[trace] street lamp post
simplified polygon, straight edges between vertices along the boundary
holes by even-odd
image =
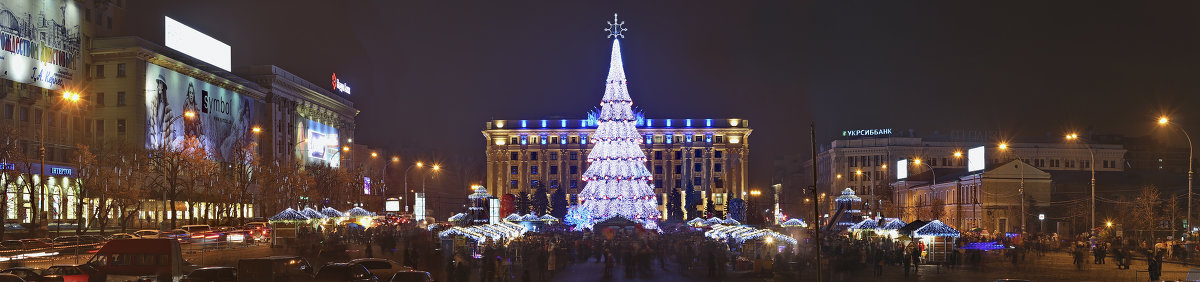
[[[1188,142],[1189,149],[1188,168],[1188,172],[1187,176],[1188,180],[1188,191],[1187,200],[1188,204],[1187,217],[1187,225],[1186,231],[1191,232],[1192,216],[1192,197],[1193,175],[1194,169],[1193,171],[1194,156],[1193,143],[1190,136],[1182,126],[1175,125],[1185,136]],[[1162,126],[1173,125],[1168,118],[1164,116],[1159,118],[1158,123]]]
[[[41,216],[46,218],[47,224],[49,220],[48,212],[47,212],[49,204],[46,199],[48,195],[47,188],[46,186],[48,181],[46,174],[46,166],[45,131],[48,118],[43,118],[44,121],[38,126],[40,131],[39,141],[40,159],[40,175],[39,180],[42,192],[41,200],[35,202],[35,209],[42,209]],[[76,103],[80,101],[80,94],[68,91],[63,93],[61,102],[67,102]],[[30,220],[35,223],[38,219],[34,218]]]
[[[1025,196],[1023,191],[1024,185],[1024,165],[1019,168],[1020,175],[1019,188],[1019,199],[1021,210],[1020,214],[1021,216],[1022,232],[1027,232],[1027,224],[1026,220],[1028,216],[1026,215]],[[1001,150],[1008,152],[1014,156],[1023,163],[1023,159],[1014,151],[1009,151],[1007,143],[1000,143],[998,147]]]
[[[1094,151],[1088,142],[1080,142],[1084,144],[1087,148],[1091,157],[1091,162],[1089,163],[1089,167],[1091,170],[1091,178],[1090,182],[1091,194],[1091,228],[1093,231],[1096,227],[1095,218],[1095,188],[1096,180],[1095,182],[1094,155]],[[1073,133],[1066,135],[1066,140],[1080,140],[1078,134]]]
[[[404,185],[404,191],[408,191],[412,192],[408,188],[408,182],[407,180],[409,172],[413,167],[423,167],[423,163],[421,162],[416,162],[416,163],[410,166],[405,170]],[[401,197],[405,199],[405,210],[407,213],[408,209],[407,192],[402,192],[405,193],[405,197]]]

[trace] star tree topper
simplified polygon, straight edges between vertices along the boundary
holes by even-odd
[[[617,13],[614,13],[614,20],[608,23],[609,27],[603,30],[610,32],[607,38],[613,38],[615,37],[620,38],[624,38],[623,32],[628,30],[622,26],[625,24],[623,21],[619,21],[618,18]]]

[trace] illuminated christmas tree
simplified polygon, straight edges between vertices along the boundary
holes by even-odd
[[[636,128],[637,119],[632,110],[632,101],[628,93],[618,38],[623,38],[623,22],[618,22],[614,16],[614,21],[609,23],[609,37],[613,38],[610,67],[606,83],[606,90],[601,102],[601,109],[597,121],[598,128],[590,139],[595,145],[586,158],[590,165],[581,178],[587,183],[580,194],[582,209],[590,211],[592,222],[618,216],[641,223],[648,228],[656,228],[656,222],[660,217],[654,192],[649,183],[653,177],[645,166],[646,158],[640,146],[642,140]]]

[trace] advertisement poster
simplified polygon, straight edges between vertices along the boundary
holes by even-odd
[[[59,89],[70,82],[81,67],[80,54],[81,33],[79,19],[83,17],[76,1],[58,0],[13,0],[0,2],[0,77],[18,82],[32,84],[42,88],[54,90]]]
[[[251,142],[253,137],[250,131],[254,124],[254,101],[228,89],[221,88],[151,63],[147,63],[146,72],[146,105],[147,109],[146,134],[146,148],[157,148],[163,144],[179,145],[187,138],[197,138],[211,157],[221,161],[233,161],[232,157],[239,146],[245,146]],[[192,117],[185,116],[190,112]]]
[[[300,125],[300,134],[304,139],[299,143],[298,147],[305,157],[308,163],[323,163],[335,168],[339,166],[340,162],[340,151],[338,130],[331,126],[311,120],[306,119]]]

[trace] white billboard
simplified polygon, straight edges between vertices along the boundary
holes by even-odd
[[[231,70],[231,47],[224,43],[168,17],[165,17],[165,22],[164,26],[165,32],[164,42],[166,46],[227,71]]]
[[[897,174],[897,176],[896,176],[898,180],[906,179],[908,175],[908,160],[906,159],[900,159],[896,164],[896,168],[895,170]]]
[[[239,146],[245,146],[251,142],[253,137],[250,131],[255,124],[254,101],[231,90],[212,85],[199,79],[179,73],[151,63],[146,63],[145,88],[147,92],[145,103],[147,116],[146,123],[146,148],[157,148],[162,144],[179,145],[186,138],[197,138],[212,157],[222,161],[231,161]],[[192,117],[187,117],[187,113],[191,113]]]
[[[401,205],[400,201],[394,198],[390,198],[385,201],[385,206],[384,211],[387,212],[399,212],[400,210]]]
[[[53,90],[59,89],[72,82],[75,75],[81,68],[81,33],[79,20],[83,17],[77,1],[57,0],[8,0],[0,2],[0,78],[34,85],[41,88]],[[5,94],[0,94],[1,100]]]
[[[985,153],[985,146],[979,146],[968,150],[967,159],[968,157],[968,172],[978,171],[984,169],[986,164]]]

